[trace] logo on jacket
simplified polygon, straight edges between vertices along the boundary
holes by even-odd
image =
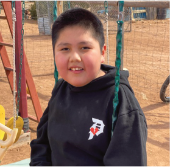
[[[104,125],[105,126],[102,120],[97,119],[93,118],[92,117],[92,121],[95,123],[90,127],[90,132],[89,130],[90,135],[88,139],[89,140],[93,139],[94,135],[98,135],[97,136],[102,133],[103,133],[104,129]]]

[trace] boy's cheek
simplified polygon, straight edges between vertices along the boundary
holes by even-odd
[[[55,55],[55,59],[56,65],[58,64],[59,66],[60,64],[65,62],[64,59],[64,57],[62,55],[58,54]]]

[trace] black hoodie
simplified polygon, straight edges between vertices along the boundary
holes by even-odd
[[[52,93],[52,96],[46,109],[41,119],[37,129],[37,138],[31,142],[31,160],[30,165],[33,166],[90,166],[134,166],[147,165],[146,145],[147,135],[147,126],[145,117],[139,104],[135,97],[132,89],[129,84],[128,79],[129,75],[127,71],[121,71],[120,74],[119,100],[119,104],[117,109],[118,115],[114,129],[113,136],[111,136],[113,107],[115,68],[107,65],[101,65],[101,69],[107,74],[103,76],[95,79],[88,84],[82,87],[75,87],[60,79],[56,85]]]

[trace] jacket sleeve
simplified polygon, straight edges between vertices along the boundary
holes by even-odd
[[[57,90],[63,81],[61,78],[55,86],[52,92],[52,96],[49,102],[48,106],[44,112],[42,118],[41,116],[40,122],[37,128],[37,138],[31,141],[30,145],[31,149],[31,161],[29,165],[32,166],[50,166],[52,165],[51,158],[51,150],[48,138],[48,119],[49,107],[50,101],[52,101],[55,96],[57,92]]]
[[[51,160],[51,151],[48,139],[47,131],[48,123],[48,112],[49,108],[48,106],[44,112],[43,116],[42,116],[39,124],[37,128],[37,139],[32,140],[30,144],[31,150],[31,159],[30,166],[50,166],[52,165]]]
[[[145,117],[142,110],[139,105],[136,99],[131,92],[126,91],[126,93],[122,93],[125,95],[121,95],[120,98],[119,112],[116,124],[115,125],[114,131],[110,143],[103,160],[105,166],[147,166],[146,142],[147,140],[147,126]]]

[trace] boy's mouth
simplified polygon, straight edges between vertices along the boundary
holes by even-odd
[[[82,71],[83,69],[84,68],[80,68],[76,67],[77,68],[70,68],[71,71]]]

